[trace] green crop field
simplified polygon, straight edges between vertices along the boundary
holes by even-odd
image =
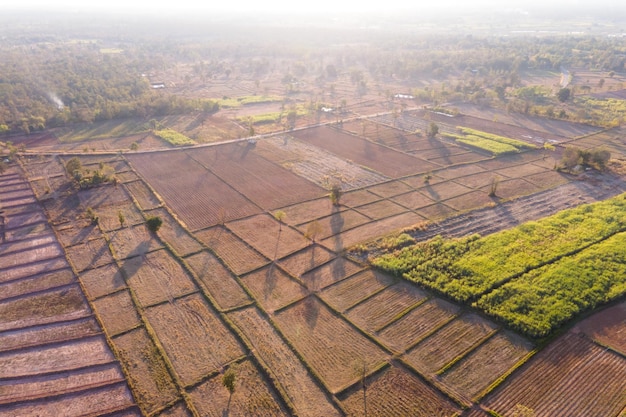
[[[521,141],[469,128],[459,127],[459,131],[464,135],[446,134],[444,135],[460,143],[466,144],[489,152],[496,156],[511,153],[516,153],[526,149],[536,149],[535,145]]]
[[[626,238],[626,194],[612,199],[567,210],[539,221],[529,222],[512,229],[481,238],[477,235],[456,239],[437,238],[397,249],[386,247],[383,254],[372,259],[373,265],[444,294],[458,301],[470,303],[531,337],[545,336],[578,313],[626,294],[625,256],[619,248]]]

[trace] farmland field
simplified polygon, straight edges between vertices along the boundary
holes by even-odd
[[[103,15],[91,23],[70,26],[79,41],[24,25],[17,32],[9,15],[1,26],[0,99],[0,416],[28,415],[63,416],[338,416],[423,417],[626,416],[625,199],[626,149],[623,124],[624,77],[619,36],[586,37],[617,26],[576,21],[574,27],[592,27],[591,34],[559,33],[570,21],[559,22],[557,31],[513,33],[517,16],[499,16],[471,32],[454,16],[451,39],[440,21],[420,13],[396,36],[385,13],[368,21],[351,12],[349,19],[327,20],[322,31],[292,16],[266,32],[264,16],[232,25],[213,16],[194,25],[136,25],[119,18],[114,31],[106,30]],[[156,27],[164,38],[132,42],[136,33]],[[20,79],[41,75],[45,77],[32,88]],[[64,106],[40,90],[54,88]],[[431,28],[438,29],[436,39],[420,36]]]

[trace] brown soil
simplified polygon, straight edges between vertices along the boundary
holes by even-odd
[[[347,311],[346,317],[359,326],[371,333],[377,332],[388,324],[396,319],[404,313],[422,303],[427,296],[424,292],[412,285],[405,282],[400,282],[396,284],[388,287]]]
[[[533,410],[536,416],[561,415],[584,415],[611,416],[620,415],[626,405],[624,393],[626,389],[626,364],[623,357],[591,342],[584,335],[568,332],[530,360],[524,367],[484,402],[488,407],[503,415],[511,414],[518,403]]]
[[[444,373],[442,377],[442,382],[469,397],[473,398],[477,396],[499,377],[530,353],[533,347],[529,342],[509,332],[499,332],[490,338]]]
[[[320,416],[336,416],[341,415],[321,388],[317,384],[307,369],[300,361],[296,355],[267,320],[254,307],[230,313],[229,317],[250,342],[251,346],[268,369],[270,374],[274,380],[279,381],[280,386],[298,415],[315,417]]]
[[[434,416],[453,415],[461,411],[457,406],[439,392],[405,369],[393,365],[366,379],[365,404],[364,402],[363,391],[360,383],[341,397],[348,416],[360,416],[365,415],[364,403],[367,409],[367,416],[373,416],[384,417],[392,415],[403,416]]]
[[[274,311],[301,299],[309,294],[307,289],[273,264],[241,277],[243,283],[263,309],[269,313],[273,313]]]
[[[419,343],[403,357],[413,367],[427,374],[433,374],[454,360],[466,354],[494,332],[498,328],[495,324],[482,318],[475,314],[462,314],[447,324],[443,328]]]
[[[216,312],[198,295],[192,295],[187,297],[146,309],[145,315],[169,358],[181,382],[185,386],[197,383],[209,374],[218,370],[227,364],[243,355],[242,348],[230,331],[220,320]],[[205,330],[211,328],[211,333]]]
[[[353,362],[357,358],[362,358],[368,368],[375,368],[383,363],[388,355],[379,347],[352,328],[347,322],[333,314],[326,306],[312,296],[276,314],[275,319],[280,329],[300,353],[306,361],[322,379],[327,388],[332,392],[337,392],[355,381]]]
[[[236,280],[235,276],[225,267],[220,262],[214,255],[207,251],[204,251],[186,258],[186,261],[197,276],[198,281],[204,292],[214,299],[219,308],[226,310],[242,306],[251,303],[250,298]]]

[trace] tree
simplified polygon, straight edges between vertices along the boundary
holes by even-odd
[[[557,98],[560,102],[564,102],[568,100],[569,99],[571,94],[571,90],[568,88],[561,88],[557,93]]]
[[[334,206],[339,206],[342,193],[341,185],[337,183],[334,183],[331,187],[330,193],[329,195],[331,202]]]
[[[229,396],[228,407],[230,406],[230,402],[233,394],[235,390],[236,377],[236,373],[233,367],[229,367],[223,375],[222,378],[222,383],[224,387],[228,390]]]
[[[543,155],[543,159],[545,159],[547,150],[548,151],[553,151],[555,150],[555,146],[550,143],[546,141],[543,145],[544,152]]]
[[[121,210],[119,210],[118,213],[118,218],[120,225],[120,227],[124,227],[125,221],[125,217]]]
[[[69,160],[68,161],[65,166],[66,168],[67,173],[73,177],[75,179],[77,175],[77,171],[79,174],[82,168],[82,165],[78,157],[74,157]]]
[[[431,122],[427,130],[427,137],[432,139],[433,138],[439,133],[439,128],[437,124],[433,122]]]
[[[147,217],[146,224],[148,228],[151,232],[156,233],[160,228],[162,224],[162,219],[158,216],[152,216],[148,218]]]
[[[315,244],[317,236],[322,232],[322,228],[320,224],[317,220],[312,221],[314,222],[309,223],[304,234],[304,237],[311,240],[313,245],[314,244]]]
[[[282,231],[282,225],[286,216],[286,214],[284,211],[280,210],[279,210],[274,213],[274,217],[279,223],[279,232]]]

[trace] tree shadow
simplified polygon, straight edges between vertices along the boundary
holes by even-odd
[[[316,328],[317,321],[319,317],[319,303],[315,297],[311,295],[304,300],[304,314],[305,320],[308,326],[312,329]]]
[[[265,280],[264,297],[266,301],[269,298],[273,292],[275,290],[278,278],[275,268],[275,264],[271,263],[265,275]]]
[[[141,267],[146,261],[146,254],[149,248],[150,243],[144,241],[137,245],[135,249],[130,253],[139,253],[139,255],[124,259],[123,263],[120,266],[120,271],[125,278],[127,280],[134,276]]]
[[[343,250],[343,240],[340,233],[342,230],[345,223],[342,213],[338,206],[333,206],[333,212],[330,223],[331,230],[333,238],[335,251],[339,252]]]

